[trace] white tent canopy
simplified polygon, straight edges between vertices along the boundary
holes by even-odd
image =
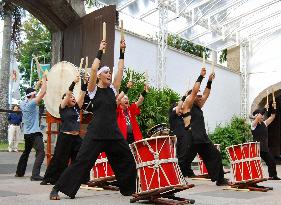
[[[99,0],[99,4],[110,5],[115,4],[120,13],[131,17],[136,20],[141,21],[150,28],[151,35],[153,35],[163,26],[159,20],[159,13],[165,8],[167,17],[164,22],[166,28],[169,33],[176,34],[183,38],[216,51],[220,51],[224,49],[233,47],[241,44],[244,42],[257,42],[265,39],[272,34],[280,31],[281,25],[281,0],[194,0]]]

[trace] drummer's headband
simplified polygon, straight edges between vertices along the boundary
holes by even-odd
[[[28,97],[34,94],[35,96],[36,92],[37,91],[33,91],[33,92],[26,94],[26,97]]]
[[[110,71],[110,68],[106,66],[101,67],[99,70],[98,69],[97,75],[102,74],[100,73],[104,72]]]

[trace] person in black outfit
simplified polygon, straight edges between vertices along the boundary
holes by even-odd
[[[276,167],[276,163],[272,155],[269,151],[268,144],[268,127],[275,118],[276,112],[276,104],[274,101],[272,105],[273,108],[271,112],[271,116],[266,120],[264,115],[266,111],[265,109],[258,109],[253,112],[253,116],[255,117],[254,122],[253,120],[251,128],[252,130],[253,140],[256,141],[260,142],[260,155],[261,157],[265,162],[268,167],[269,179],[274,180],[280,180],[280,179],[277,175]]]
[[[229,185],[228,181],[224,177],[224,172],[223,168],[221,155],[209,138],[206,132],[204,118],[202,108],[207,100],[210,94],[212,81],[215,77],[215,73],[211,73],[209,77],[207,85],[202,95],[197,95],[191,110],[191,126],[192,140],[192,144],[188,150],[187,157],[188,165],[187,169],[188,171],[187,176],[191,177],[195,176],[191,168],[191,164],[197,154],[198,153],[202,158],[206,166],[209,175],[212,182],[216,181],[216,185],[219,186]]]
[[[58,136],[55,148],[54,154],[46,171],[43,179],[40,185],[55,184],[62,173],[68,165],[69,159],[71,159],[72,164],[75,160],[78,152],[82,142],[82,138],[79,136],[80,124],[80,110],[83,104],[84,99],[87,88],[87,84],[82,82],[81,87],[82,91],[78,97],[77,102],[73,94],[73,90],[75,86],[79,81],[79,74],[70,86],[68,91],[63,95],[61,103],[59,107],[59,111],[61,118],[62,122],[59,135]]]
[[[190,110],[198,92],[199,92],[200,86],[203,79],[206,74],[205,68],[202,68],[200,75],[197,80],[192,90],[188,96],[184,95],[178,103],[172,105],[169,111],[169,117],[170,131],[172,135],[176,135],[177,139],[176,150],[177,148],[177,155],[179,166],[184,177],[188,177],[188,171],[187,166],[188,168],[187,159],[188,149],[190,148],[192,141],[192,137],[190,125],[192,119],[191,118]]]
[[[126,47],[124,39],[120,44],[120,59],[118,65],[118,71],[114,80],[113,84],[111,84],[111,73],[109,68],[104,66],[104,67],[99,68],[103,51],[106,47],[106,42],[102,40],[99,50],[92,66],[91,74],[88,86],[89,95],[92,100],[93,106],[93,117],[87,129],[87,133],[83,140],[82,144],[77,156],[76,161],[65,170],[50,193],[50,200],[59,200],[60,198],[58,194],[59,191],[65,194],[71,198],[74,198],[83,180],[83,176],[90,171],[101,152],[105,152],[117,179],[121,194],[126,196],[135,193],[136,185],[136,165],[128,144],[123,137],[119,128],[118,128],[116,116],[116,99],[117,91],[120,87],[123,73],[124,63],[124,53],[121,51]]]

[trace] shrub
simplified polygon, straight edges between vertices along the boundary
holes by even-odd
[[[169,88],[165,88],[162,90],[152,87],[150,87],[149,92],[146,96],[144,101],[141,107],[141,113],[137,119],[144,138],[146,138],[146,134],[149,129],[154,126],[161,123],[168,123],[168,110],[171,103],[179,100],[179,95],[175,92]],[[129,90],[128,95],[130,103],[137,101],[140,94],[144,88],[145,78],[145,74],[136,72],[126,68],[125,72],[125,76],[122,81],[121,86],[121,92],[125,87],[129,79],[129,72],[132,71],[133,73],[133,80],[134,84],[133,88]]]
[[[218,125],[215,129],[213,133],[209,134],[210,139],[216,144],[220,144],[220,149],[222,156],[223,160],[223,164],[225,165],[229,164],[229,161],[226,152],[225,148],[232,145],[235,145],[250,141],[252,138],[250,126],[244,119],[236,116],[232,118],[230,123],[229,123],[224,126]]]

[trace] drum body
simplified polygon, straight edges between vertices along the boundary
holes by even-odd
[[[109,163],[105,153],[103,152],[102,154],[101,152],[93,168],[93,175],[94,179],[100,179],[109,177],[113,177],[114,175],[114,173]]]
[[[240,144],[231,146],[226,148],[228,156],[231,162],[231,169],[233,177],[233,182],[237,183],[238,182],[245,182],[263,178],[263,173],[260,155],[260,143],[258,142],[250,142],[248,143]]]
[[[208,172],[204,162],[203,163],[203,159],[199,156],[201,155],[197,154],[199,167],[200,174],[198,175],[208,175]],[[214,144],[214,145],[220,152],[220,144]]]
[[[181,185],[185,185],[184,179],[182,175],[178,165],[178,161],[176,157],[176,147],[175,149],[176,137],[174,136],[161,136],[157,137],[149,138],[132,143],[130,147],[136,162],[137,168],[138,179],[137,180],[137,193],[145,192],[166,187]]]
[[[44,98],[45,105],[47,110],[53,117],[60,118],[59,110],[59,106],[62,100],[62,98],[63,94],[67,92],[69,88],[69,87],[78,74],[78,71],[76,67],[72,64],[68,62],[64,61],[63,61],[54,65],[48,73],[47,76],[48,82],[46,94]],[[77,100],[77,98],[81,90],[81,82],[79,81],[75,86],[73,92],[74,95]]]

